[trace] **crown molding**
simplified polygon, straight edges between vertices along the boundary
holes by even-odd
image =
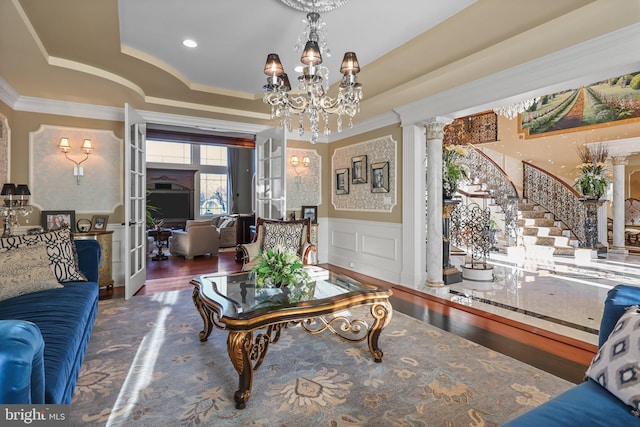
[[[13,109],[15,104],[19,98],[19,94],[0,76],[0,101],[6,104]]]
[[[403,125],[423,122],[426,118],[434,116],[445,116],[460,117],[488,110],[520,100],[535,97],[578,86],[640,69],[640,59],[631,52],[637,52],[637,45],[640,38],[640,23],[621,29],[540,58],[521,64],[480,79],[467,83],[395,109],[402,119]]]

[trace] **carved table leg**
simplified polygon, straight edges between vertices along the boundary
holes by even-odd
[[[192,296],[194,304],[202,318],[204,323],[204,329],[199,332],[199,338],[201,342],[207,341],[213,329],[215,323],[214,316],[214,312],[210,308],[205,305],[200,296],[199,288],[195,287],[193,291]]]
[[[239,387],[234,396],[234,400],[236,404],[236,409],[244,409],[249,399],[251,394],[253,374],[253,369],[250,358],[250,353],[252,346],[252,340],[253,336],[252,332],[238,332],[230,331],[227,342],[229,356],[234,367],[238,373],[239,377]]]
[[[382,362],[383,353],[382,351],[378,346],[378,339],[383,329],[388,323],[391,317],[391,306],[387,303],[378,303],[371,306],[371,313],[374,318],[374,322],[368,332],[368,345],[375,362]]]

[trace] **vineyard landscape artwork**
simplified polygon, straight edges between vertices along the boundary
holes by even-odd
[[[526,136],[532,137],[541,136],[548,133],[561,132],[586,126],[595,127],[625,120],[640,118],[640,71],[633,73],[610,78],[578,88],[543,96],[526,111],[521,114],[520,131],[524,131]]]

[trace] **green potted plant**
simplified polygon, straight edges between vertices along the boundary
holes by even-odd
[[[575,188],[588,198],[600,199],[605,194],[610,181],[607,171],[605,167],[605,162],[608,156],[608,151],[606,147],[602,145],[598,145],[593,148],[582,146],[577,151],[582,163],[577,166],[579,173],[573,188]]]
[[[309,274],[303,267],[302,259],[295,253],[287,250],[280,246],[264,251],[261,255],[258,263],[254,268],[256,287],[285,287],[291,285],[305,284],[311,281]]]
[[[462,158],[468,155],[467,149],[460,145],[451,144],[443,146],[443,169],[442,173],[443,193],[443,198],[451,198],[458,189],[458,187],[463,180],[468,179],[468,174],[467,167],[462,162]]]

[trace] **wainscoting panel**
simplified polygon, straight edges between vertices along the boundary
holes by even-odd
[[[331,236],[330,241],[332,247],[346,250],[351,251],[356,251],[357,241],[356,242],[357,237],[356,233],[344,230],[331,230],[330,235]]]
[[[395,283],[400,283],[400,274],[402,266],[401,258],[402,224],[356,220],[338,219],[329,219],[327,223],[328,241],[327,253],[328,263]]]

